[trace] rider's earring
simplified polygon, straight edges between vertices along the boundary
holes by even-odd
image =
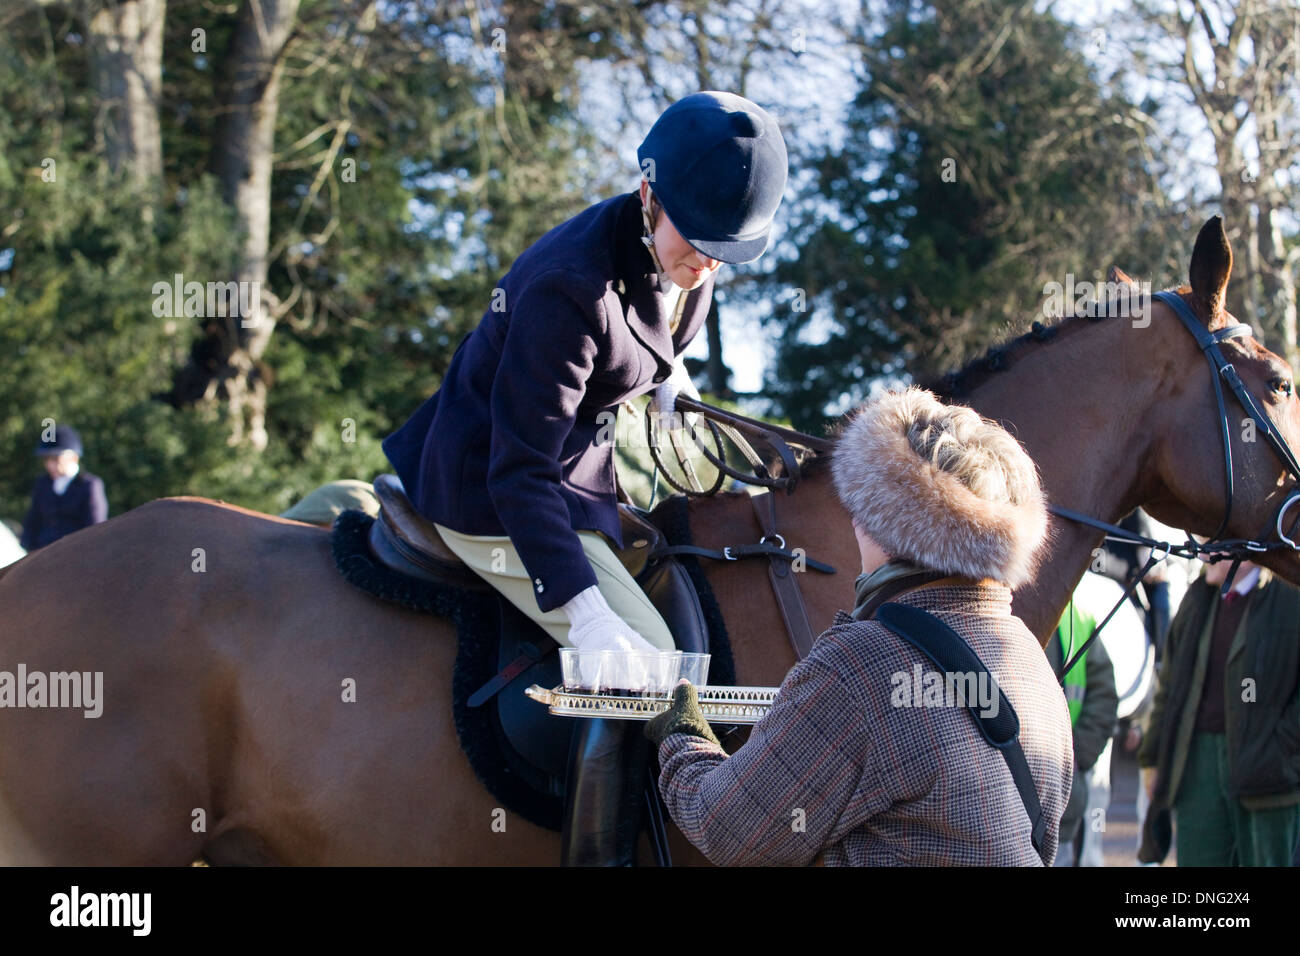
[[[653,247],[654,243],[654,224],[650,210],[658,204],[655,196],[650,192],[649,202],[641,204],[641,213],[645,230],[643,241],[648,247]]]
[[[654,228],[650,213],[644,202],[641,207],[641,213],[646,234],[642,238],[642,242],[646,247],[653,261],[656,271],[662,276],[665,271],[657,254],[654,237]],[[651,191],[649,203],[653,206],[658,206],[657,199]]]

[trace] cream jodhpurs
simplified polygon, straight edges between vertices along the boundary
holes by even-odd
[[[466,535],[434,523],[447,546],[477,574],[490,584],[526,616],[540,625],[560,646],[572,646],[568,638],[570,627],[567,616],[559,607],[543,613],[537,603],[531,579],[511,540],[505,536],[478,536]],[[675,650],[675,642],[664,620],[618,558],[604,535],[597,531],[579,530],[577,534],[597,578],[599,590],[612,610],[647,641],[659,649]]]

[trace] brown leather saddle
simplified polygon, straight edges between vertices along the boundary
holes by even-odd
[[[544,630],[518,612],[502,597],[502,625],[496,675],[469,698],[469,705],[476,708],[494,700],[502,730],[511,748],[538,772],[534,785],[546,790],[563,781],[569,744],[569,722],[550,718],[543,707],[524,696],[524,689],[534,683],[551,688],[561,682],[557,645]],[[434,524],[417,512],[396,475],[381,475],[373,482],[381,512],[370,528],[368,544],[372,559],[393,571],[421,580],[481,591],[494,590],[448,548]],[[707,623],[695,588],[687,572],[673,556],[655,557],[655,552],[667,546],[663,533],[631,504],[619,503],[624,548],[616,553],[628,572],[637,581],[666,622],[680,650],[705,653],[709,648]]]

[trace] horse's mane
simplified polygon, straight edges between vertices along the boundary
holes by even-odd
[[[1121,313],[1108,302],[1094,314],[1071,314],[1048,322],[1034,321],[1028,331],[991,346],[982,354],[959,368],[918,384],[946,402],[963,402],[977,388],[995,374],[1010,368],[1026,348],[1050,343],[1056,340],[1063,330],[1074,328],[1087,323],[1096,323]],[[815,474],[827,467],[833,454],[821,453],[799,458],[801,473],[805,475]],[[843,415],[832,425],[827,427],[824,438],[834,442],[853,413]],[[1178,287],[1179,292],[1187,291],[1186,287]]]
[[[984,354],[971,360],[959,369],[945,373],[929,381],[917,384],[933,392],[943,402],[960,401],[995,373],[1005,370],[1025,348],[1035,344],[1045,344],[1055,340],[1063,328],[1075,325],[1081,317],[1096,322],[1108,316],[1067,316],[1049,323],[1034,321],[1027,332],[989,347]],[[798,459],[801,473],[806,476],[815,474],[827,468],[833,456],[833,452],[812,453]],[[853,414],[850,410],[825,429],[825,439],[835,443]]]
[[[929,381],[919,384],[945,402],[960,401],[996,373],[1006,370],[1027,346],[1038,344],[1046,344],[1055,340],[1063,329],[1073,327],[1082,319],[1092,322],[1098,322],[1109,317],[1108,312],[1098,315],[1071,315],[1048,323],[1034,321],[1029,330],[1020,335],[989,347],[984,354],[972,359],[959,369],[945,373]]]
[[[1014,338],[992,346],[983,355],[971,360],[959,370],[946,373],[920,385],[945,401],[961,401],[994,374],[1007,369],[1025,346],[1033,344],[1045,344],[1054,340],[1062,330],[1080,325],[1080,319],[1094,324],[1121,313],[1113,300],[1104,304],[1097,314],[1072,314],[1048,323],[1034,321],[1028,331]],[[1181,285],[1176,291],[1183,294],[1191,289]]]

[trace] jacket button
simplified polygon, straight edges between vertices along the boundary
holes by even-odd
[[[540,578],[536,578],[534,583],[537,593],[544,593],[544,584]]]
[[[652,380],[654,384],[659,384],[665,381],[668,377],[661,373],[655,375]]]

